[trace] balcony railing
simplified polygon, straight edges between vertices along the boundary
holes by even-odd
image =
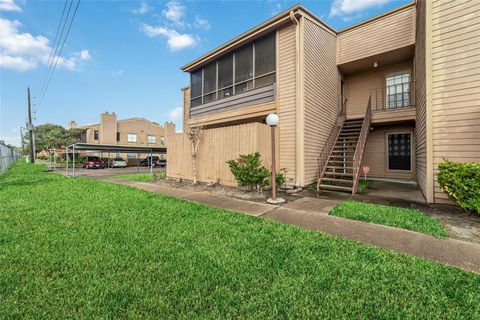
[[[415,107],[416,103],[415,98],[415,80],[410,82],[405,82],[391,85],[381,88],[375,89],[371,91],[371,103],[373,112],[378,111],[391,111],[406,108],[410,108]]]

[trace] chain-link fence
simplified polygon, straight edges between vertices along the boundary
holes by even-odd
[[[20,156],[19,153],[12,148],[6,145],[2,142],[0,140],[0,174],[4,173],[12,163],[16,161]]]

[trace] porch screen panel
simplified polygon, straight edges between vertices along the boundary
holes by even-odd
[[[235,91],[236,93],[240,93],[248,90],[253,89],[253,44],[249,44],[235,51],[235,84],[236,82]]]
[[[191,106],[193,107],[202,104],[202,69],[200,69],[190,73],[191,83]]]
[[[275,34],[270,34],[260,39],[255,41],[255,86],[256,88],[272,84],[275,82],[275,48]]]
[[[218,88],[219,90],[218,95],[218,99],[219,99],[233,95],[233,54],[231,53],[223,57],[218,60]]]
[[[388,166],[389,170],[402,170],[411,171],[411,133],[406,133],[404,134],[388,134]]]
[[[216,78],[217,80],[216,69],[216,62],[212,62],[204,67],[203,76],[203,92],[204,96],[203,99],[203,103],[205,103],[216,100],[216,91],[217,83]]]

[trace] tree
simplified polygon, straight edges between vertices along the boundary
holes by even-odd
[[[81,141],[81,138],[86,129],[76,128],[68,130],[59,125],[48,123],[40,125],[35,128],[35,152],[39,152],[43,150],[47,150],[53,148],[58,148],[70,145]],[[27,146],[30,140],[28,133],[25,133],[24,138],[25,143]]]
[[[187,134],[192,146],[192,164],[193,184],[197,186],[197,182],[196,173],[197,173],[196,166],[196,160],[197,156],[198,146],[200,142],[200,138],[203,128],[202,126],[199,126],[195,127],[189,127]]]

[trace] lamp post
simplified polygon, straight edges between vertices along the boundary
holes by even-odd
[[[277,198],[276,195],[277,190],[276,189],[276,165],[275,136],[275,129],[279,122],[279,116],[273,113],[268,115],[266,119],[266,123],[271,127],[271,138],[272,158],[271,162],[272,164],[271,177],[272,197],[266,201],[273,204],[277,204],[285,202],[285,200],[281,198]]]

